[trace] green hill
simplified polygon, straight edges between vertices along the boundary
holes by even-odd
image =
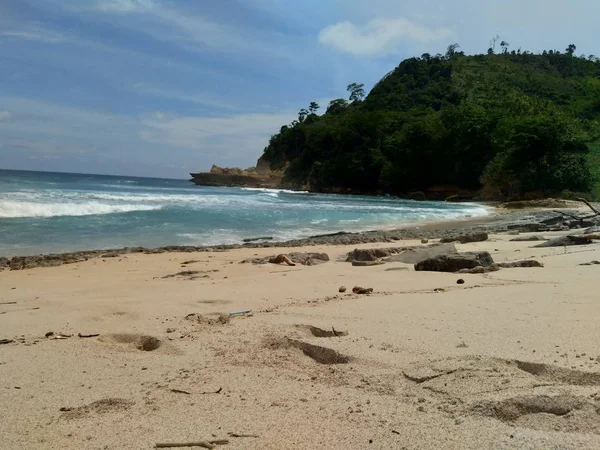
[[[466,56],[454,45],[449,47],[448,54],[407,59],[375,85],[366,98],[360,84],[349,85],[350,100],[334,99],[321,116],[317,115],[318,105],[312,103],[309,110],[301,110],[297,121],[283,127],[271,139],[261,159],[270,163],[272,169],[285,169],[284,182],[291,186],[306,186],[317,191],[403,194],[418,191],[448,194],[462,192],[493,198],[520,197],[530,193],[548,195],[567,190],[574,192],[591,192],[595,179],[600,180],[600,59],[593,57],[575,57],[573,45],[564,53],[552,51],[537,55],[526,52]]]

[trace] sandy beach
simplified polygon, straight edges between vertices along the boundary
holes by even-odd
[[[222,449],[600,449],[600,280],[597,265],[579,266],[600,258],[597,245],[551,248],[531,248],[536,242],[509,242],[514,236],[494,233],[488,241],[455,245],[459,251],[488,250],[497,263],[533,258],[544,264],[544,268],[513,268],[485,274],[414,272],[413,265],[396,262],[370,267],[355,267],[342,259],[355,248],[391,247],[389,243],[289,249],[328,253],[330,261],[316,266],[239,263],[248,258],[286,253],[286,249],[252,248],[218,252],[120,255],[56,267],[0,272],[0,339],[8,340],[0,349],[0,449],[151,449],[158,443],[180,443],[228,439]],[[352,294],[355,285],[374,288],[371,295]],[[427,245],[413,239],[393,245]],[[252,310],[250,314],[230,317],[231,311]],[[196,272],[166,278],[183,271]],[[552,231],[546,237],[566,234]]]

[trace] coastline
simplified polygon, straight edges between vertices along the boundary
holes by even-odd
[[[0,257],[0,272],[4,269],[20,270],[38,267],[51,267],[80,262],[96,258],[113,258],[129,254],[195,253],[200,252],[225,251],[247,248],[253,249],[266,248],[293,248],[326,245],[355,245],[369,243],[386,243],[410,239],[428,239],[443,238],[459,232],[484,231],[489,233],[506,231],[509,224],[530,217],[534,220],[547,218],[556,215],[552,210],[536,208],[516,210],[494,208],[491,214],[484,216],[459,219],[455,220],[429,221],[416,225],[409,225],[391,228],[387,227],[362,232],[335,232],[299,239],[284,241],[273,241],[251,242],[240,244],[209,245],[203,246],[164,246],[155,248],[139,247],[131,247],[100,249],[91,249],[68,252],[33,255]]]

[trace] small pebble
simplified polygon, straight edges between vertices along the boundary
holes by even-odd
[[[345,286],[340,286],[339,288],[339,292],[341,293],[345,293],[347,289]]]
[[[174,328],[167,328],[166,332],[168,333],[172,333],[176,331],[176,329]]]
[[[464,284],[465,284],[465,283],[464,279],[458,279],[457,282],[457,284],[461,285]]]
[[[455,423],[456,425],[460,425],[460,424],[464,423],[465,418],[459,417],[455,419]]]

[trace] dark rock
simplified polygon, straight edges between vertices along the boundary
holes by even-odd
[[[428,239],[422,239],[421,242],[423,244],[427,244],[429,242]]]
[[[373,288],[365,288],[357,286],[355,286],[352,291],[356,294],[369,294],[373,293]]]
[[[582,266],[587,266],[596,265],[600,265],[600,261],[597,261],[595,260],[588,263],[584,263],[578,265]]]
[[[288,254],[288,257],[295,263],[307,266],[312,266],[324,263],[330,261],[328,254],[324,253],[309,253],[293,252]]]
[[[548,231],[551,229],[545,224],[534,222],[525,222],[519,223],[508,224],[507,227],[510,230],[518,230],[521,232],[537,232]]]
[[[502,268],[541,268],[545,266],[543,264],[535,260],[523,260],[521,261],[507,262],[501,263],[496,264]]]
[[[487,267],[492,266],[494,262],[489,252],[481,251],[483,252],[470,252],[451,254],[443,254],[420,262],[415,265],[415,271],[457,272],[463,269],[472,269],[478,266]]]
[[[403,249],[397,254],[385,258],[385,262],[400,262],[408,264],[415,264],[419,262],[442,254],[457,253],[456,247],[453,244],[448,243],[444,244],[433,244],[426,247],[408,247]]]
[[[487,241],[489,237],[487,232],[474,232],[473,233],[469,233],[447,237],[440,240],[441,243],[445,243],[458,242],[463,243],[480,242]]]
[[[465,280],[461,279],[458,279],[457,281],[457,285],[458,284],[460,285],[465,284]]]
[[[568,236],[564,236],[553,239],[534,246],[534,248],[559,247],[566,246],[584,245],[588,245],[592,243],[590,239],[583,237],[570,235]]]
[[[364,267],[382,265],[386,263],[383,261],[377,260],[379,261],[352,261],[352,266],[359,267]]]
[[[349,254],[346,260],[348,262],[359,262],[376,261],[380,258],[387,257],[401,250],[402,249],[356,249]]]
[[[9,259],[4,257],[0,257],[0,271],[5,269],[9,267]]]
[[[475,267],[471,269],[462,269],[457,273],[466,274],[481,274],[493,272],[500,270],[500,266],[496,264],[492,264],[491,266],[485,266],[487,267],[479,266]]]
[[[578,229],[583,228],[593,227],[597,225],[597,223],[593,221],[584,219],[582,220],[573,220],[567,223],[570,228],[574,228]]]
[[[565,217],[561,215],[559,216],[555,216],[540,220],[540,222],[544,224],[549,226],[561,224],[565,221]]]
[[[243,239],[243,242],[248,243],[259,241],[273,240],[275,238],[271,237],[256,237],[254,238],[249,238]]]
[[[347,290],[348,289],[344,286],[340,286],[338,290],[339,293],[345,293]]]
[[[256,258],[252,258],[242,261],[242,263],[264,264],[273,263],[281,264],[287,258],[293,263],[309,266],[317,265],[326,262],[330,260],[328,255],[324,253],[306,253],[294,252],[286,255],[281,255]]]
[[[527,242],[542,241],[546,241],[549,239],[539,235],[534,235],[532,236],[522,236],[509,240],[512,242]]]

